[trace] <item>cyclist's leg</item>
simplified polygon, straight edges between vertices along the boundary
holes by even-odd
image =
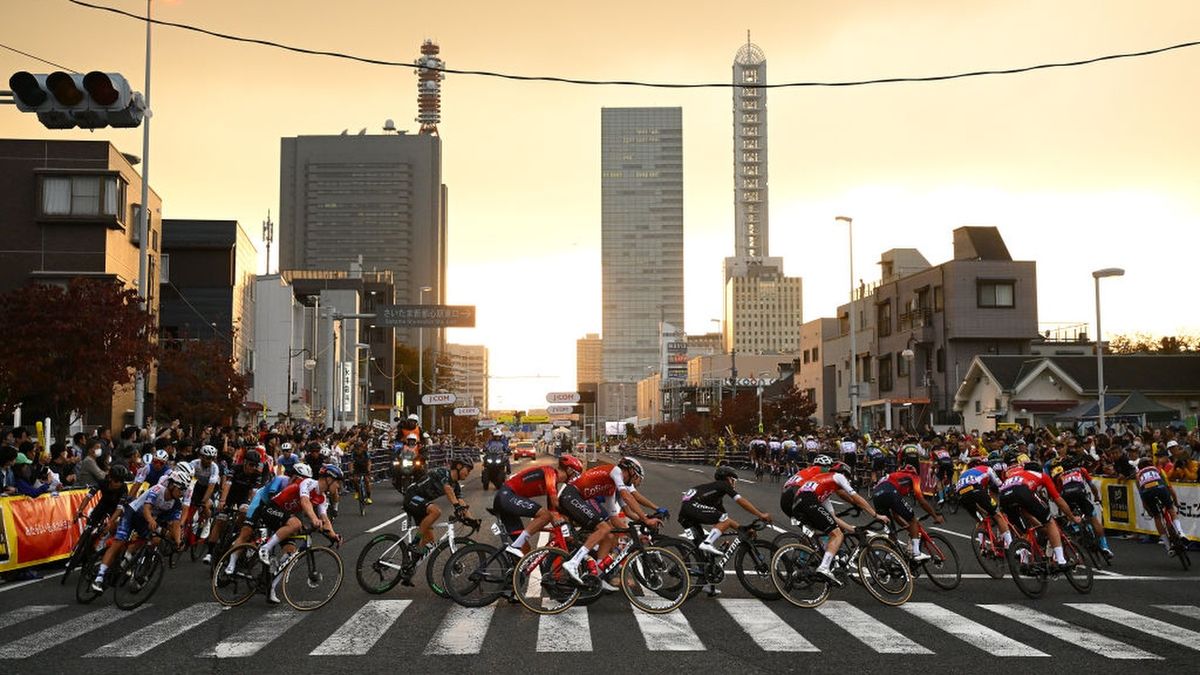
[[[428,504],[426,508],[426,514],[419,524],[419,528],[421,535],[421,543],[426,549],[432,546],[434,539],[433,526],[441,514],[440,509],[434,504]]]

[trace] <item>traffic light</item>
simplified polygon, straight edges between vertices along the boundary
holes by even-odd
[[[141,93],[131,91],[129,84],[121,74],[92,71],[84,75],[58,71],[45,75],[20,71],[10,76],[9,83],[17,108],[23,112],[34,112],[46,128],[65,129],[77,127],[88,129],[111,127],[129,128],[140,126],[145,112],[145,104]]]

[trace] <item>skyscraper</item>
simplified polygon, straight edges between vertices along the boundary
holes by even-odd
[[[636,382],[660,362],[659,322],[683,325],[684,280],[683,253],[682,113],[679,107],[602,108],[602,224],[602,380],[599,397],[600,415],[613,419],[636,416]]]

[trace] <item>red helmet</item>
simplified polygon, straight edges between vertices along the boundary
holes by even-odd
[[[559,467],[565,471],[580,474],[583,472],[584,468],[580,459],[574,456],[567,454],[569,455],[562,455],[559,460]]]
[[[910,464],[906,464],[897,469],[901,473],[907,473],[915,475],[919,473],[916,467]]]

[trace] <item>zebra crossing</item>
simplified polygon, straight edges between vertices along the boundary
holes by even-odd
[[[614,612],[630,612],[640,640],[650,652],[700,652],[711,649],[772,652],[815,653],[855,643],[878,654],[921,657],[963,649],[965,645],[996,658],[1070,656],[1082,650],[1104,659],[1161,661],[1163,652],[1200,652],[1200,607],[1193,605],[1149,605],[1137,611],[1101,602],[1026,604],[966,604],[953,610],[933,602],[910,602],[898,608],[830,601],[813,611],[751,599],[722,599],[700,606],[687,604],[683,610],[658,616],[626,608],[617,608],[575,607],[559,615],[537,616],[506,604],[471,609],[438,602],[445,610],[429,640],[418,648],[426,656],[473,655],[482,652],[490,634],[502,633],[506,649],[520,643],[506,635],[514,626],[524,630],[536,622],[536,653],[593,652],[595,623],[614,620]],[[1,614],[0,662],[33,656],[78,640],[94,635],[79,656],[88,659],[133,659],[170,643],[178,651],[182,637],[188,650],[197,659],[247,659],[279,640],[289,640],[288,650],[317,641],[308,656],[366,657],[392,634],[405,631],[403,620],[416,601],[407,599],[374,599],[365,602],[337,626],[322,623],[321,612],[307,613],[284,608],[228,610],[212,602],[196,603],[155,619],[164,610],[146,606],[130,613],[114,608],[85,609],[74,605],[29,605]],[[193,631],[220,616],[231,624],[226,637],[208,645],[198,645]],[[1017,638],[1036,634],[1036,646]],[[632,637],[622,642],[622,650],[635,643]]]

